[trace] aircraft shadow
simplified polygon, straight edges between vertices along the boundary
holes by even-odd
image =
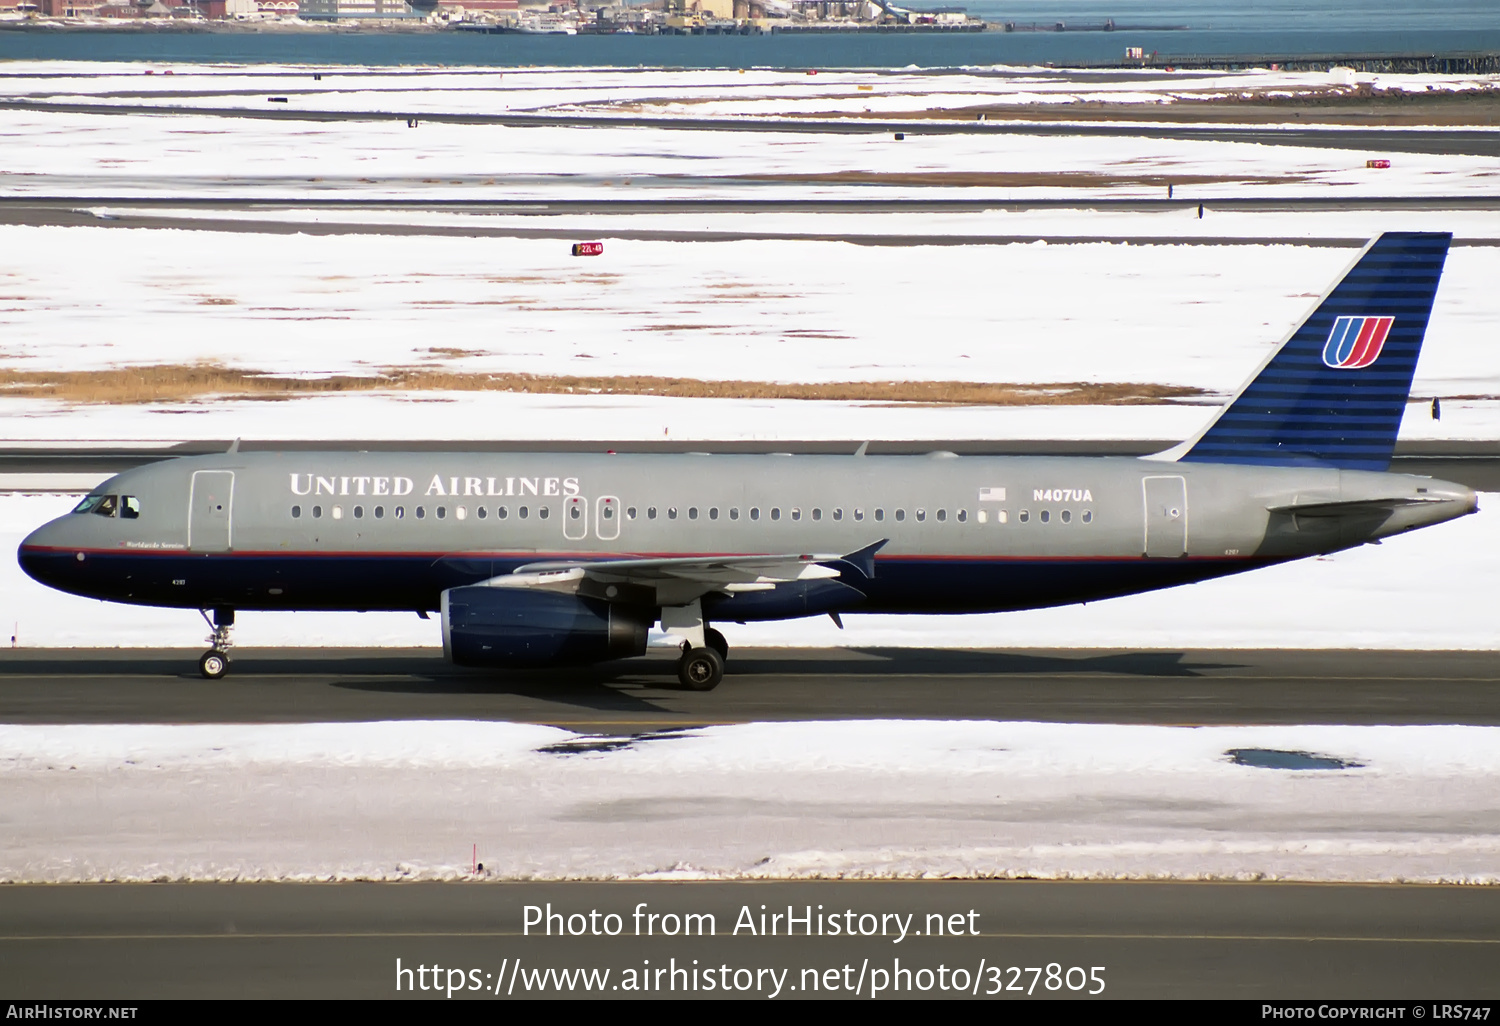
[[[1245,662],[1209,662],[1183,651],[1114,652],[1095,655],[1042,654],[978,650],[865,647],[833,651],[828,657],[810,658],[789,652],[787,658],[777,658],[761,650],[739,658],[732,657],[730,672],[739,675],[850,674],[872,677],[940,674],[1009,676],[1103,674],[1151,677],[1202,677],[1206,671],[1244,669]],[[848,651],[851,657],[840,659],[836,653]]]

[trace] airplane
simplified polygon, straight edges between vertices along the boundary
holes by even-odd
[[[1474,513],[1478,497],[1464,485],[1387,472],[1451,237],[1448,233],[1386,233],[1373,241],[1197,437],[1150,457],[1008,457],[868,455],[866,442],[851,455],[536,453],[240,452],[166,460],[119,473],[23,541],[17,556],[27,575],[55,589],[109,601],[200,610],[212,629],[199,671],[211,680],[226,673],[234,613],[246,610],[399,610],[438,614],[445,656],[459,665],[495,668],[584,664],[645,654],[649,630],[658,624],[681,650],[677,676],[686,689],[709,690],[721,682],[729,647],[715,624],[859,613],[978,613],[1072,604],[1176,586],[1349,548]]]

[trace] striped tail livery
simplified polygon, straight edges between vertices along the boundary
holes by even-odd
[[[1322,301],[1295,329],[1237,396],[1179,457],[1184,461],[1263,465],[1310,465],[1382,471],[1388,468],[1450,242],[1451,233],[1387,233],[1370,243]]]

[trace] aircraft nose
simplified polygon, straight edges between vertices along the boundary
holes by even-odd
[[[17,560],[23,571],[31,578],[45,584],[53,577],[48,568],[57,561],[56,547],[57,538],[56,521],[43,525],[26,536],[18,547]]]

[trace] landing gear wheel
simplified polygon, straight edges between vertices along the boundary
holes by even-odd
[[[717,652],[721,660],[727,662],[729,648],[726,640],[720,632],[712,628],[705,628],[704,633],[705,645]]]
[[[678,667],[679,680],[686,689],[697,691],[708,691],[713,689],[722,681],[724,670],[724,660],[714,648],[705,647],[692,649],[683,655]]]
[[[201,656],[198,664],[200,672],[204,678],[212,680],[221,678],[227,673],[229,666],[228,658],[225,653],[215,650],[210,650]]]

